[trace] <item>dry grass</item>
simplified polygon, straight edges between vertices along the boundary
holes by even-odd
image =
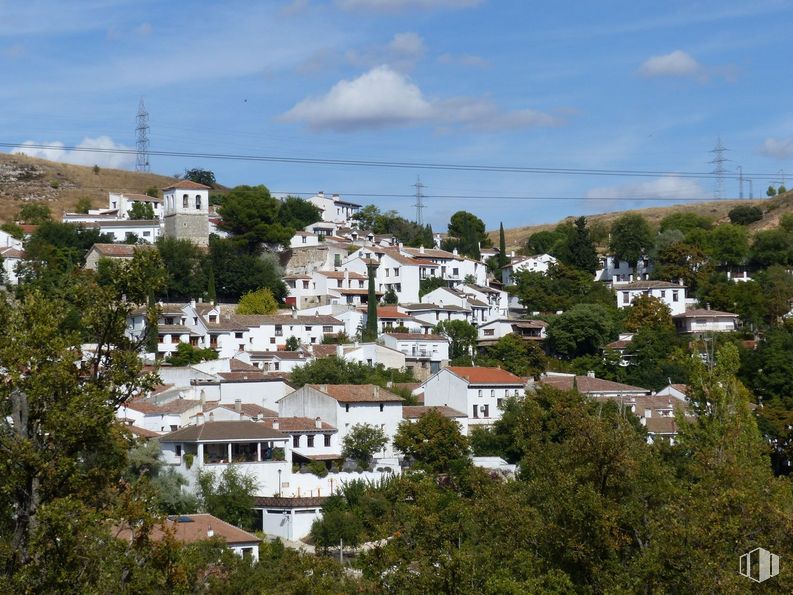
[[[26,202],[40,202],[49,206],[55,218],[60,218],[63,212],[73,210],[78,200],[85,197],[90,199],[94,208],[107,207],[109,191],[141,193],[152,187],[160,189],[172,183],[174,178],[155,174],[102,168],[97,172],[91,167],[58,163],[24,156],[0,153],[0,221],[12,221],[19,210]]]

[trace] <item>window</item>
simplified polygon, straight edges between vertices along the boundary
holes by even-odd
[[[457,268],[453,268],[452,271],[452,276],[455,277],[459,276],[459,269]]]
[[[487,336],[494,336],[494,329],[484,329],[484,335]]]
[[[478,391],[478,396],[481,397],[483,396],[483,391],[484,390],[480,389]]]
[[[270,344],[275,344],[276,342],[276,338],[274,337],[270,337]]]
[[[490,395],[491,397],[495,397],[496,396],[495,391],[495,389],[491,389],[491,393]]]
[[[478,418],[479,417],[478,413],[479,409],[478,410],[478,405],[473,405],[473,413],[472,417],[474,418]]]
[[[307,435],[307,447],[309,448],[313,448],[314,446],[314,435],[310,435]]]
[[[151,233],[150,231],[143,231],[142,234],[145,237],[150,237]]]
[[[350,410],[350,406],[349,404],[345,404],[345,412],[349,412]]]
[[[293,438],[293,447],[295,448],[299,448],[300,444],[300,435],[298,434],[294,435],[293,434],[292,440]]]
[[[399,267],[395,267],[394,270],[394,276],[398,276],[399,274]]]
[[[630,300],[629,299],[629,292],[623,292],[623,304],[628,304]]]
[[[275,336],[282,336],[283,334],[283,329],[282,325],[276,325],[275,328]]]
[[[482,417],[487,418],[489,417],[489,405],[483,405],[482,408]]]
[[[678,291],[673,291],[672,294],[673,302],[678,302],[679,300],[679,298]]]
[[[390,276],[390,269],[386,268],[385,269],[385,276],[388,277]]]
[[[235,332],[235,338],[237,339],[239,339],[243,338],[243,333],[241,332]]]
[[[380,412],[383,412],[384,410],[384,405],[385,404],[381,403],[380,402],[379,407]]]
[[[189,198],[190,197],[186,194],[184,194],[183,197],[183,208],[188,208]]]
[[[323,326],[322,331],[323,329],[323,333],[331,333],[333,330],[332,326],[325,325],[327,326]]]
[[[498,398],[497,401],[497,406],[500,410],[502,408],[503,400],[502,398]]]
[[[302,236],[301,239],[303,244],[307,243],[307,238],[306,236]]]
[[[175,453],[178,457],[182,456],[182,446],[181,444],[177,444],[175,447]]]
[[[195,208],[199,210],[201,209],[201,197],[200,195],[196,195],[195,200]]]
[[[325,434],[324,437],[324,446],[326,447],[330,447],[331,445],[331,435],[329,434]]]
[[[306,326],[305,329],[306,332],[311,332],[312,328],[312,326]]]
[[[662,299],[666,297],[666,293],[665,290],[661,290],[660,293],[660,298]]]
[[[515,389],[514,392],[514,396],[518,397],[520,395],[519,390],[520,389]]]

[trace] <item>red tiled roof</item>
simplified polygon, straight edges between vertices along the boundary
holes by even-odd
[[[675,315],[672,317],[681,319],[686,318],[695,318],[699,317],[704,318],[708,317],[723,318],[739,318],[738,314],[728,312],[706,309],[691,309],[679,314]]]
[[[500,384],[509,385],[524,385],[524,381],[519,377],[505,370],[499,368],[477,367],[469,367],[451,366],[446,369],[458,376],[468,381],[469,384],[476,385],[496,385]]]
[[[644,388],[587,376],[579,375],[575,377],[575,384],[579,392],[584,394],[589,393],[611,392],[615,393],[638,392],[649,394],[649,390]],[[553,387],[561,390],[573,390],[573,376],[555,376],[543,378],[539,383]]]
[[[255,417],[257,416],[265,418],[270,417],[277,417],[277,412],[253,403],[240,403],[240,413],[247,417]],[[218,408],[221,408],[236,412],[236,405],[227,403],[222,404],[218,403],[212,403],[204,405],[203,410],[204,413],[208,413]]]
[[[211,534],[222,539],[230,545],[245,544],[255,545],[261,541],[258,537],[209,514],[191,514],[169,517],[159,526],[152,527],[149,533],[149,538],[154,541],[161,541],[167,532],[173,532],[174,539],[183,543],[193,543],[209,539]],[[129,527],[116,528],[116,536],[120,539],[132,541],[134,533]]]
[[[445,406],[403,406],[403,419],[417,419],[421,417],[431,410],[435,410],[444,417],[451,418],[459,418],[466,417],[466,414],[452,408]]]
[[[323,421],[320,421],[320,428],[316,428],[316,419],[305,417],[277,417],[274,419],[267,419],[260,422],[273,429],[274,422],[278,421],[278,430],[283,432],[310,431],[320,432],[325,431],[336,431],[335,427]]]
[[[138,246],[125,244],[117,244],[97,243],[92,246],[92,250],[96,250],[100,255],[108,257],[125,257],[132,258],[134,255],[136,247]]]
[[[420,341],[433,341],[448,342],[447,338],[440,335],[430,334],[413,333],[391,332],[389,331],[384,333],[384,334],[395,338],[399,340]]]
[[[400,402],[404,399],[387,390],[378,386],[370,384],[356,385],[347,384],[327,385],[311,384],[310,387],[326,394],[338,401],[343,403],[364,402]]]
[[[172,184],[162,189],[162,190],[166,191],[171,189],[175,189],[198,190],[210,190],[211,187],[188,180],[178,180]]]
[[[124,427],[131,433],[138,437],[147,439],[157,437],[160,435],[159,433],[148,429],[133,425],[129,425]]]

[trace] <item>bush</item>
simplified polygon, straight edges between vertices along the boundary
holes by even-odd
[[[746,225],[762,219],[763,214],[761,208],[754,206],[743,205],[734,208],[729,211],[728,215],[731,222],[738,225]]]
[[[273,449],[273,460],[278,461],[284,461],[285,459],[285,449],[282,447],[277,447]]]
[[[328,470],[326,466],[323,462],[319,461],[311,461],[308,466],[308,470],[315,475],[322,478],[328,475]]]

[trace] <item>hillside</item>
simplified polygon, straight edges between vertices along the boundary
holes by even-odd
[[[645,217],[652,225],[657,226],[663,218],[672,213],[680,212],[695,213],[713,219],[715,223],[729,222],[728,212],[737,205],[748,204],[760,207],[764,212],[764,219],[748,226],[751,232],[776,226],[784,213],[793,213],[793,191],[784,194],[770,199],[736,200],[726,200],[645,208],[605,213],[587,216],[589,223],[598,223],[608,226],[617,218],[628,213],[639,214]],[[539,231],[554,229],[558,224],[567,221],[573,221],[576,217],[568,217],[559,221],[561,222],[505,229],[507,248],[516,250],[522,248],[530,235]],[[498,245],[498,230],[488,232],[496,246]]]
[[[154,187],[160,189],[174,182],[174,178],[155,174],[103,168],[95,172],[92,167],[67,164],[28,157],[23,155],[0,153],[0,222],[11,221],[25,201],[34,201],[48,204],[55,218],[60,218],[62,212],[72,210],[79,199],[83,197],[89,198],[95,208],[107,207],[108,191],[125,191],[133,193],[143,193],[149,188]]]

